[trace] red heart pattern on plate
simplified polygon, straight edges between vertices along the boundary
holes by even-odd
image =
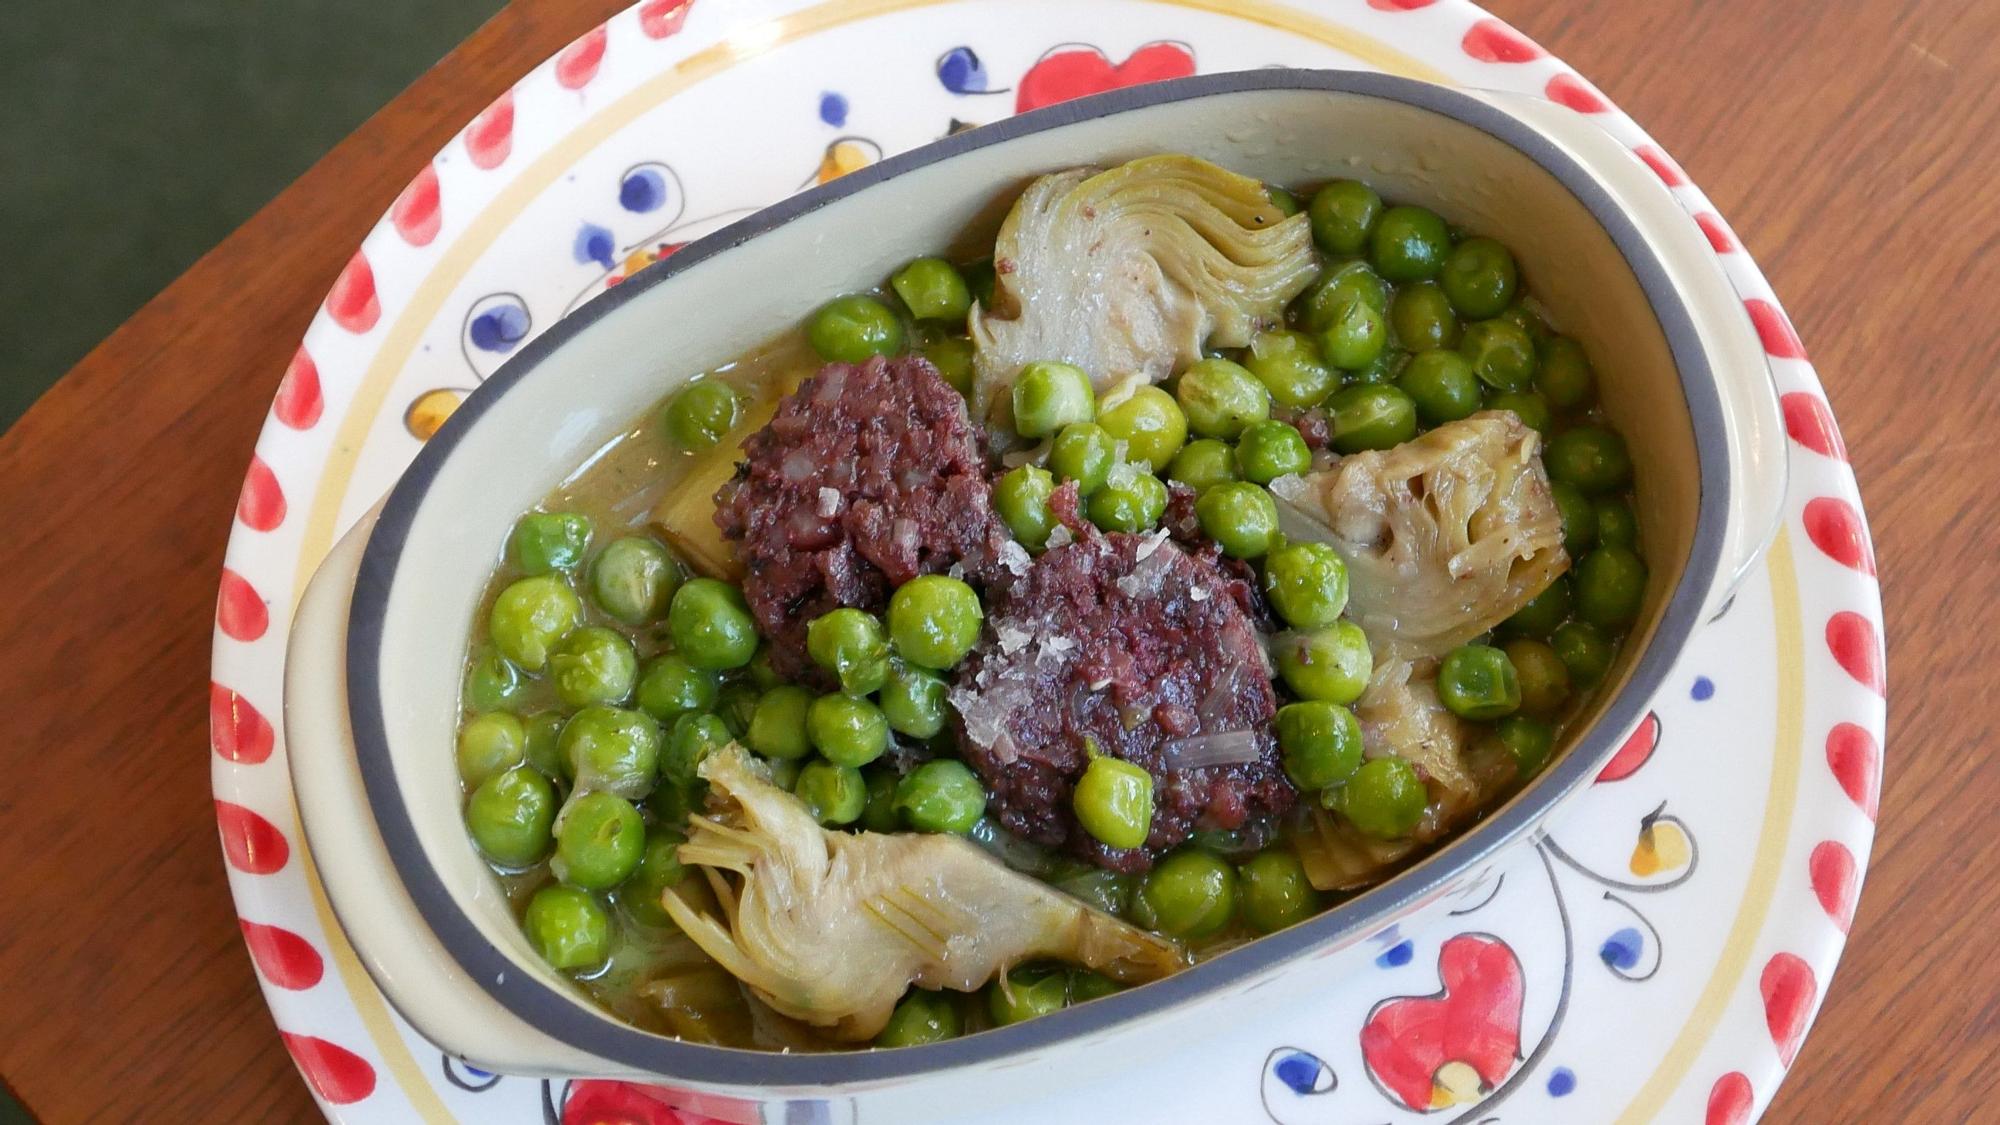
[[[1024,74],[1017,87],[1016,112],[1023,112],[1097,93],[1161,80],[1191,76],[1196,72],[1193,54],[1183,43],[1157,42],[1136,48],[1122,63],[1114,64],[1096,47],[1074,46],[1058,48],[1045,55]]]
[[[1460,934],[1443,942],[1438,959],[1441,990],[1429,996],[1395,998],[1378,1003],[1368,1016],[1359,1036],[1364,1060],[1380,1086],[1409,1108],[1424,1112],[1457,1102],[1440,1082],[1441,1072],[1454,1065],[1471,1068],[1484,1092],[1502,1084],[1520,1059],[1520,1034],[1525,993],[1524,973],[1517,957],[1505,942],[1485,934]]]
[[[310,1085],[326,1101],[336,1104],[348,1104],[362,1100],[373,1092],[376,1082],[373,1068],[360,1055],[318,1037],[281,1032],[281,1038]]]
[[[299,935],[279,927],[239,919],[240,926],[253,959],[264,976],[278,987],[296,991],[313,987],[323,976],[323,959],[308,941]]]
[[[1814,974],[1804,960],[1792,953],[1783,952],[1774,955],[1766,965],[1760,977],[1760,989],[1765,1011],[1767,1027],[1784,1067],[1792,1065],[1804,1036],[1817,990]]]
[[[1873,823],[1878,812],[1881,763],[1881,751],[1874,736],[1865,728],[1854,723],[1844,722],[1833,727],[1826,740],[1826,756],[1829,767],[1845,794]]]
[[[1662,726],[1656,712],[1649,712],[1638,726],[1601,770],[1596,779],[1597,783],[1617,782],[1630,777],[1649,761],[1657,745]]]
[[[435,164],[427,164],[395,200],[389,213],[392,224],[403,239],[412,246],[426,246],[433,240],[441,228],[440,184]]]
[[[366,333],[376,325],[381,312],[372,269],[364,253],[358,249],[336,280],[325,300],[326,310],[335,323],[345,330],[357,334]]]
[[[281,423],[295,430],[310,429],[319,419],[324,407],[317,366],[302,345],[294,355],[278,388],[273,405],[273,413]]]
[[[212,682],[209,714],[212,751],[225,759],[242,764],[255,764],[267,761],[274,747],[274,731],[268,720],[238,693]]]

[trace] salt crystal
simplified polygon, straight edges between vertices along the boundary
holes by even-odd
[[[999,561],[1015,576],[1025,576],[1032,567],[1032,559],[1024,547],[1015,541],[1010,540],[1003,543],[999,549]]]
[[[1191,601],[1198,603],[1207,600],[1210,595],[1209,591],[1205,586],[1197,585],[1191,588],[1189,592],[1189,597]]]
[[[1003,654],[1011,655],[1033,640],[1033,634],[1008,622],[1000,622],[995,625],[995,634]]]
[[[1046,544],[1047,548],[1052,550],[1069,544],[1074,541],[1074,536],[1066,525],[1058,524],[1050,530]]]
[[[966,572],[962,562],[958,561],[954,561],[947,570],[947,575],[954,579],[963,581],[966,576]]]
[[[1165,528],[1161,528],[1156,531],[1145,536],[1145,541],[1136,549],[1135,556],[1136,560],[1143,561],[1149,559],[1169,537],[1169,531]]]
[[[841,494],[835,489],[828,487],[820,487],[817,492],[817,505],[816,510],[818,515],[825,518],[831,518],[839,512],[841,503]]]

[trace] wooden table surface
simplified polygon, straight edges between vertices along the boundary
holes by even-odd
[[[298,1121],[314,1111],[260,999],[226,888],[209,793],[207,674],[217,575],[242,475],[277,381],[330,281],[412,173],[517,76],[622,5],[620,0],[520,0],[377,115],[90,354],[0,441],[0,571],[15,583],[0,630],[0,1075],[44,1120]],[[1493,1],[1489,6],[1578,67],[1648,127],[1708,191],[1770,275],[1813,353],[1845,432],[1882,561],[1893,694],[1878,845],[1849,948],[1820,1018],[1767,1120],[1957,1122],[2000,1117],[2000,963],[1990,939],[2000,900],[1994,814],[2000,795],[1988,673],[2000,666],[2000,472],[1990,452],[2000,421],[2000,119],[2000,5],[1987,0],[1737,0]]]

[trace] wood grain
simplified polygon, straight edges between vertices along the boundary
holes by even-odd
[[[15,584],[0,629],[0,903],[0,992],[8,1025],[0,1040],[0,1074],[45,1121],[298,1121],[313,1111],[259,997],[229,902],[211,813],[204,699],[216,576],[244,466],[279,376],[320,297],[361,236],[425,160],[518,75],[620,6],[617,0],[519,0],[370,121],[95,350],[0,441],[0,569]],[[1991,809],[2000,802],[2000,765],[1986,704],[2000,659],[2000,477],[1988,449],[2000,422],[2000,98],[2000,6],[1983,0],[1856,0],[1838,5],[1710,0],[1496,0],[1489,6],[1580,68],[1659,137],[1701,183],[1770,274],[1815,358],[1847,437],[1884,568],[1892,690],[1888,770],[1877,849],[1850,948],[1815,1029],[1767,1121],[1957,1121],[1990,1118],[2000,1082],[2000,968],[1988,935],[2000,902]]]

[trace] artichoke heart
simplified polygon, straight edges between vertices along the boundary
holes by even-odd
[[[733,744],[705,759],[698,771],[711,785],[710,813],[691,817],[689,840],[678,850],[682,863],[703,867],[722,907],[721,919],[705,912],[674,888],[665,892],[664,905],[684,933],[774,1010],[853,1042],[879,1033],[909,985],[970,992],[1017,962],[1049,957],[1084,965],[1125,983],[1165,977],[1187,964],[1180,946],[1121,921],[1007,867],[963,838],[945,835],[828,832],[796,797],[773,785],[761,764]]]
[[[1365,631],[1377,651],[1409,658],[1442,655],[1503,622],[1553,583],[1570,565],[1562,544],[1562,523],[1539,455],[1539,435],[1509,411],[1487,411],[1439,427],[1393,448],[1350,455],[1328,470],[1272,483],[1285,533],[1295,539],[1314,539],[1332,544],[1347,563],[1351,590],[1348,615]]]
[[[1022,193],[1002,225],[995,247],[996,282],[992,308],[975,307],[968,323],[976,351],[972,414],[996,425],[1006,423],[1011,386],[1025,363],[1061,359],[1089,372],[1099,393],[1134,376],[1156,384],[1200,358],[1203,346],[1244,347],[1259,326],[1278,322],[1287,303],[1307,286],[1317,272],[1309,221],[1304,213],[1284,217],[1260,182],[1190,156],[1158,154],[1106,169],[1076,168],[1041,176]]]

